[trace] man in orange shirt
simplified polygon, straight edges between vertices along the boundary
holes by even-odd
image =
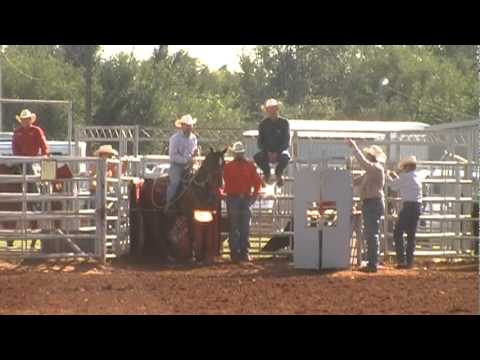
[[[248,252],[249,246],[249,239],[251,212],[250,207],[257,199],[262,182],[254,163],[246,160],[245,155],[245,147],[240,141],[233,145],[232,150],[234,154],[234,160],[226,164],[224,168],[224,191],[227,196],[227,209],[230,225],[229,243],[232,262],[246,261],[250,261]]]

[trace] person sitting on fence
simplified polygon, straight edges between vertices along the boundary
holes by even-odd
[[[394,191],[398,191],[402,201],[402,205],[394,231],[394,239],[398,268],[403,269],[413,267],[415,246],[415,235],[419,218],[421,213],[422,195],[422,183],[420,177],[416,171],[416,156],[411,156],[400,161],[398,167],[400,171],[400,176],[391,171],[387,176],[387,181],[389,185]],[[404,232],[407,234],[407,240],[406,253],[403,237]]]
[[[99,157],[105,159],[111,159],[118,155],[118,152],[110,145],[102,145],[94,152],[94,156]],[[117,177],[117,165],[113,163],[108,163],[107,168],[107,172],[106,176],[109,178],[113,178]],[[96,177],[96,165],[92,164],[90,168],[89,172],[92,177]],[[96,191],[96,180],[93,180],[90,185],[90,190],[92,193]]]
[[[290,129],[288,120],[279,116],[279,107],[281,103],[274,99],[268,99],[262,109],[266,114],[265,119],[260,123],[258,131],[258,147],[260,151],[254,156],[255,163],[261,168],[265,178],[266,183],[270,183],[270,163],[277,163],[275,173],[278,186],[283,186],[284,182],[283,177],[283,173],[288,164],[290,157],[288,150],[290,142]]]
[[[244,261],[249,261],[249,239],[251,212],[250,208],[257,199],[262,181],[253,162],[247,161],[245,157],[245,147],[241,142],[237,142],[231,147],[234,154],[234,160],[226,164],[224,168],[224,192],[227,197],[227,209],[230,226],[229,244],[230,248],[230,255],[233,262]]]
[[[182,181],[186,174],[192,171],[194,157],[199,155],[196,135],[192,132],[194,124],[198,121],[190,115],[185,115],[175,122],[175,127],[180,130],[169,139],[169,155],[170,159],[169,178],[169,183],[167,188],[165,212],[168,212],[175,201],[174,201]]]
[[[360,186],[360,198],[362,202],[362,210],[364,226],[364,233],[367,243],[368,264],[366,268],[361,270],[368,272],[377,272],[378,262],[378,254],[380,230],[380,221],[381,217],[384,212],[384,193],[383,189],[385,184],[384,164],[386,160],[386,156],[381,148],[375,145],[363,150],[365,155],[361,152],[356,143],[352,139],[348,139],[346,143],[354,149],[354,154],[360,165],[365,170],[365,174],[358,178],[354,179],[354,186]]]

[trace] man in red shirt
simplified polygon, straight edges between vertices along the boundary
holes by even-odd
[[[27,109],[21,112],[20,116],[16,116],[17,121],[21,122],[21,127],[15,129],[12,141],[12,150],[14,156],[27,156],[48,155],[48,146],[44,131],[39,127],[32,124],[36,121],[36,114],[32,113]]]
[[[36,114],[27,109],[24,109],[19,116],[16,116],[17,121],[22,125],[15,129],[12,141],[12,151],[14,156],[29,156],[29,157],[41,155],[48,156],[48,144],[44,132],[40,127],[33,125],[37,119]],[[27,192],[39,193],[39,189],[36,183],[27,184]],[[28,163],[25,170],[27,175],[33,175],[34,173],[32,163]],[[41,209],[40,203],[31,203],[30,205],[32,209],[37,211]],[[22,172],[21,168],[17,171],[21,174]],[[31,246],[34,247],[34,241]]]
[[[224,168],[224,191],[227,196],[227,209],[230,225],[229,243],[232,262],[242,261],[250,261],[248,252],[249,246],[249,239],[251,212],[250,207],[257,199],[262,182],[254,163],[246,160],[245,155],[245,147],[240,141],[233,145],[232,150],[234,154],[234,160],[226,164]]]

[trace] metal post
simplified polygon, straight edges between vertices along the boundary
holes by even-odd
[[[388,186],[387,181],[385,181],[384,190],[385,200],[384,213],[384,217],[383,230],[384,234],[383,238],[384,244],[383,249],[384,247],[384,259],[385,263],[389,262],[390,258],[389,257],[389,239],[390,241],[389,232],[389,212],[388,210],[390,201],[388,195]],[[391,144],[390,146],[391,138],[391,134],[390,132],[386,134],[385,139],[387,141],[386,152],[387,160],[385,165],[387,169],[389,160],[390,162],[391,152]],[[397,150],[397,158],[399,158],[399,150]],[[395,135],[398,137],[398,134]],[[381,241],[381,235],[380,238]]]
[[[139,125],[136,125],[135,130],[134,150],[134,156],[137,157],[138,157],[139,153],[139,137],[140,129]]]
[[[107,231],[106,210],[106,197],[107,179],[106,168],[107,170],[106,160],[101,158],[96,161],[96,193],[96,228],[95,251],[95,255],[99,258],[102,263],[105,263],[106,257],[106,235]]]
[[[2,66],[0,61],[0,99],[2,99],[3,95],[2,90],[3,86],[2,75]],[[2,132],[3,114],[3,104],[0,100],[0,132]],[[1,48],[0,50],[1,52]]]
[[[72,141],[73,123],[73,102],[71,101],[69,102],[68,115],[68,135],[69,151],[69,155],[72,156],[71,146]]]

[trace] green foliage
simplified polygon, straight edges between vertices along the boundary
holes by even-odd
[[[83,87],[81,73],[71,65],[65,63],[63,59],[58,53],[58,48],[50,46],[10,46],[5,47],[0,57],[3,79],[3,97],[8,98],[35,99],[64,100],[73,100],[77,116],[75,119],[77,125],[83,117]],[[17,104],[3,104],[3,131],[11,131],[18,126],[15,116],[25,107],[38,114],[37,124],[45,129],[49,139],[65,139],[67,135],[67,124],[68,113],[66,107],[57,105]]]
[[[267,98],[276,97],[284,103],[283,113],[290,118],[315,119],[372,119],[414,121],[433,123],[472,119],[478,112],[478,85],[473,45],[388,46],[308,45],[258,45],[251,56],[243,55],[240,60],[241,72],[231,73],[226,67],[213,72],[185,52],[168,53],[168,45],[159,45],[148,60],[139,61],[130,54],[120,54],[108,60],[100,59],[101,49],[98,45],[4,45],[0,59],[3,71],[4,98],[59,99],[74,100],[75,126],[83,124],[110,125],[136,124],[174,130],[173,122],[184,114],[190,113],[199,120],[198,127],[209,128],[255,128],[262,117],[260,106]],[[62,108],[38,105],[29,107],[39,115],[39,124],[44,127],[50,140],[65,138],[67,123],[67,112]],[[4,105],[4,130],[11,130],[16,124],[15,117],[25,105]],[[388,85],[380,86],[383,78],[388,78]],[[162,146],[153,144],[158,151]]]
[[[296,45],[274,46],[259,46],[252,57],[242,57],[241,62],[242,73],[240,82],[242,101],[251,117],[260,116],[258,112],[258,104],[268,97],[276,97],[284,101],[286,115],[300,118],[363,119],[417,121],[432,123],[471,119],[478,113],[478,104],[476,100],[477,84],[472,46],[356,46],[334,45],[323,46],[305,45]],[[389,78],[389,86],[379,86],[383,78]]]

